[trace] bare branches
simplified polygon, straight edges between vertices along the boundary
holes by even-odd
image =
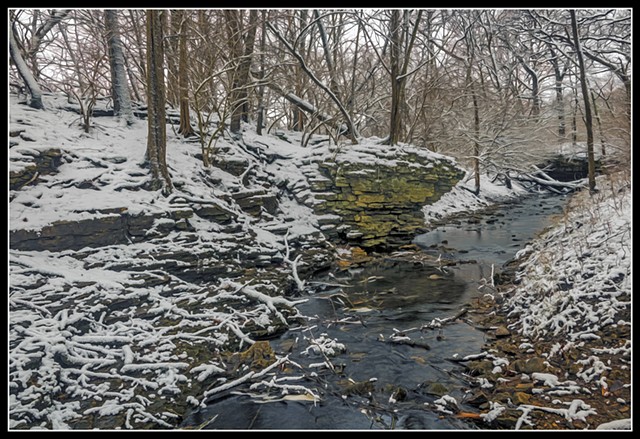
[[[166,58],[172,106],[180,101],[181,131],[189,135],[188,111],[196,112],[205,165],[209,164],[216,139],[228,132],[238,132],[242,121],[258,123],[258,133],[266,127],[291,129],[303,133],[303,145],[317,132],[335,139],[346,135],[354,143],[361,136],[413,143],[466,160],[480,156],[480,173],[487,170],[482,163],[505,163],[497,156],[506,152],[490,140],[499,131],[509,144],[526,132],[527,147],[516,142],[521,153],[564,143],[573,113],[579,122],[585,104],[572,98],[578,85],[579,68],[568,11],[559,9],[509,10],[430,10],[426,9],[352,10],[312,9],[255,11],[257,10],[173,10]],[[10,10],[14,39],[10,46],[11,53],[19,52],[34,78],[30,85],[84,96],[89,90],[97,97],[110,96],[113,82],[103,59],[108,53],[103,12],[87,10],[33,10]],[[631,11],[623,9],[576,9],[586,78],[590,89],[596,89],[602,127],[595,134],[610,152],[628,143],[631,83]],[[144,100],[147,85],[146,42],[143,10],[130,10],[120,14],[121,37],[126,81],[118,80],[136,100]],[[578,122],[574,131],[576,144],[586,136]],[[17,68],[9,69],[14,82],[25,83]]]
[[[280,33],[274,26],[267,22],[267,26],[285,46],[288,50],[299,62],[301,67],[314,83],[320,87],[331,99],[336,105],[345,119],[348,129],[347,136],[348,134],[353,144],[356,144],[358,134],[350,116],[341,102],[336,95],[313,74],[307,65],[304,59],[295,49]]]
[[[49,18],[44,21],[39,27],[34,34],[30,42],[30,53],[35,53],[40,49],[40,45],[44,37],[54,26],[62,21],[71,11],[69,8],[65,10],[53,10]]]

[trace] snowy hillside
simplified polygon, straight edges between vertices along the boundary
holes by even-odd
[[[200,144],[182,141],[168,128],[168,162],[176,190],[171,197],[140,189],[149,174],[142,166],[146,145],[146,122],[138,121],[131,128],[110,117],[95,118],[91,134],[84,134],[77,125],[77,114],[60,109],[68,105],[64,99],[48,97],[48,111],[36,111],[12,101],[10,116],[10,172],[17,172],[29,166],[44,151],[52,147],[62,150],[62,163],[54,175],[35,175],[36,183],[10,192],[9,221],[11,231],[40,231],[58,222],[95,220],[127,212],[131,217],[152,218],[155,225],[135,242],[59,252],[10,250],[10,424],[12,428],[110,428],[173,427],[177,414],[165,410],[171,404],[180,411],[207,387],[228,375],[220,353],[252,345],[255,337],[280,331],[296,319],[295,300],[282,297],[292,282],[292,261],[302,246],[311,256],[316,247],[316,261],[306,257],[298,262],[300,270],[330,261],[329,250],[309,209],[283,197],[278,212],[245,212],[231,194],[249,194],[255,199],[272,195],[279,189],[262,186],[262,179],[274,179],[259,168],[248,182],[217,167],[204,169],[198,157]],[[168,212],[186,212],[204,205],[216,210],[223,219],[214,222],[190,213],[189,221],[161,216]],[[260,163],[258,159],[220,140],[217,149],[242,155],[245,161]],[[288,146],[274,137],[263,137],[272,151],[282,152]],[[259,275],[266,265],[273,267],[269,273]]]

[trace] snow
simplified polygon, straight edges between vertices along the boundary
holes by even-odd
[[[139,428],[149,423],[161,428],[172,428],[176,414],[157,409],[168,405],[199,404],[202,395],[188,393],[193,384],[206,384],[227,372],[226,366],[214,361],[224,348],[253,344],[247,328],[250,324],[274,332],[274,322],[289,325],[284,309],[293,309],[301,301],[285,299],[272,283],[257,278],[251,285],[223,276],[211,279],[206,286],[148,266],[172,261],[178,267],[186,265],[184,261],[167,259],[167,254],[188,253],[197,247],[201,267],[221,266],[231,273],[244,263],[244,254],[273,255],[284,252],[284,239],[274,229],[286,222],[290,243],[315,234],[314,242],[320,242],[317,220],[310,208],[283,194],[277,215],[259,220],[243,212],[227,195],[238,191],[263,189],[259,184],[247,182],[218,168],[204,169],[197,157],[200,145],[183,141],[168,128],[167,160],[176,189],[170,197],[140,189],[149,174],[142,166],[146,145],[146,122],[138,121],[128,127],[124,121],[106,117],[94,118],[94,129],[88,135],[77,128],[77,115],[63,109],[68,105],[62,96],[46,95],[47,111],[32,111],[10,98],[10,128],[25,130],[22,137],[14,137],[8,153],[11,173],[25,168],[46,149],[56,147],[62,150],[62,162],[56,175],[40,175],[38,183],[10,193],[9,230],[40,230],[56,222],[145,214],[160,214],[177,209],[189,211],[192,204],[216,204],[238,216],[236,232],[194,215],[189,220],[197,241],[190,241],[173,232],[163,238],[147,237],[149,241],[60,252],[10,250],[9,338],[10,424],[13,428],[69,429],[72,421],[94,414],[103,417],[123,416],[122,428]],[[292,178],[307,185],[302,163],[306,154],[315,152],[265,135],[256,139],[287,159],[279,165],[256,167],[260,160],[223,138],[217,143],[256,168],[257,178],[280,179]],[[174,225],[174,219],[159,217],[154,220],[153,229]],[[273,266],[287,275],[290,266]],[[195,355],[198,351],[210,352],[207,358]],[[333,349],[341,347],[334,339]],[[291,250],[293,260],[297,247]]]
[[[469,173],[454,186],[452,190],[444,194],[439,200],[432,204],[422,207],[427,225],[456,213],[477,211],[496,203],[514,199],[527,193],[527,191],[515,181],[512,182],[513,189],[509,189],[505,186],[493,182],[485,175],[481,175],[480,192],[478,195],[474,195],[475,187],[475,182],[469,179]]]
[[[505,407],[499,403],[495,402],[490,402],[490,411],[479,416],[484,420],[485,423],[490,423],[492,422],[505,411],[506,411],[506,407]]]
[[[565,341],[563,346],[555,346],[553,354],[559,353],[579,341],[598,341],[600,337],[597,332],[617,321],[628,312],[630,304],[631,279],[631,212],[630,193],[625,187],[610,189],[605,186],[609,184],[603,179],[600,194],[589,198],[587,193],[577,195],[573,202],[577,207],[561,222],[543,236],[531,249],[531,256],[523,263],[519,276],[523,281],[508,302],[507,307],[512,315],[520,315],[518,326],[521,334],[529,337],[562,336]],[[593,365],[593,373],[598,374],[604,371],[606,367]]]
[[[308,355],[311,353],[325,357],[330,357],[335,356],[342,352],[346,351],[346,346],[335,339],[330,338],[327,333],[322,333],[317,339],[310,335],[310,344],[303,352],[304,355]]]
[[[625,419],[621,419],[601,424],[596,427],[596,430],[632,430],[632,423],[630,418]]]
[[[522,287],[509,304],[515,313],[530,305],[522,325],[522,334],[527,335],[550,333],[556,335],[564,333],[570,341],[598,338],[594,333],[601,328],[603,322],[613,323],[613,319],[619,312],[627,307],[628,303],[619,299],[626,292],[630,292],[630,227],[631,213],[630,198],[624,195],[618,200],[605,198],[573,214],[566,224],[560,224],[537,245],[545,245],[544,252],[540,252],[525,263]],[[565,279],[569,279],[573,285],[569,291],[563,291],[556,286]],[[539,291],[538,295],[522,294],[525,289],[529,291]],[[554,265],[553,274],[547,270]],[[620,282],[611,281],[615,279],[622,278]],[[584,200],[585,205],[591,201]]]
[[[532,426],[532,422],[529,418],[529,414],[534,410],[538,410],[562,416],[568,421],[571,422],[575,420],[586,422],[587,416],[598,413],[582,400],[576,399],[569,402],[563,402],[570,407],[566,408],[555,408],[532,405],[520,405],[517,409],[523,412],[516,424],[515,430],[519,430],[524,422],[528,424]]]
[[[449,395],[444,395],[440,398],[433,401],[433,403],[437,411],[450,415],[454,413],[453,410],[458,409],[458,404],[457,400],[453,397]]]
[[[544,386],[555,387],[553,386],[558,386],[560,382],[557,376],[549,373],[532,373],[531,378],[535,381],[542,382]]]
[[[538,410],[561,416],[570,421],[588,422],[589,417],[597,411],[582,399],[566,400],[570,395],[591,395],[608,394],[614,371],[627,369],[631,364],[631,341],[624,337],[607,335],[612,331],[630,324],[631,310],[631,201],[630,181],[624,175],[598,176],[599,193],[591,195],[586,191],[574,195],[564,215],[516,256],[520,262],[517,274],[517,284],[504,298],[501,311],[509,317],[508,329],[520,335],[519,348],[524,351],[528,349],[544,359],[554,373],[532,373],[530,377],[535,386],[531,391],[540,401],[553,399],[553,405],[567,405],[563,408],[551,408],[540,405],[520,405],[521,415],[516,425],[516,430],[527,424],[536,427],[529,413]],[[579,357],[573,361],[577,370],[556,372],[558,364],[564,364],[566,354],[579,352]],[[628,419],[602,428],[629,427]],[[490,354],[484,352],[464,359],[491,358]],[[494,374],[501,365],[494,361]],[[526,376],[522,373],[520,377],[524,383]]]

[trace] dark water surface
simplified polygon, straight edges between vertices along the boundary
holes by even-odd
[[[534,196],[460,223],[440,227],[428,233],[416,237],[415,241],[426,253],[461,262],[454,266],[446,267],[389,257],[367,267],[351,270],[318,280],[316,291],[297,309],[310,318],[306,326],[292,329],[270,344],[278,354],[289,353],[289,358],[306,368],[292,373],[305,379],[293,383],[316,389],[321,398],[319,402],[284,401],[259,403],[249,396],[227,393],[186,417],[182,427],[199,426],[208,429],[319,429],[365,430],[370,429],[473,429],[475,425],[437,411],[433,403],[443,392],[455,398],[464,411],[464,395],[470,384],[462,373],[462,366],[449,360],[480,352],[486,335],[460,320],[437,329],[419,329],[433,320],[451,317],[479,293],[478,286],[490,278],[492,267],[496,271],[530,240],[550,223],[552,216],[562,212],[565,197]],[[308,368],[308,364],[324,362],[325,358],[317,353],[304,353],[310,340],[319,338],[322,334],[346,346],[347,351],[328,357],[335,369]],[[412,339],[413,345],[391,343],[389,338],[399,331]]]

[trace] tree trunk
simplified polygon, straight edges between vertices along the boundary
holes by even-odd
[[[175,14],[175,18],[178,22],[179,30],[179,42],[178,46],[179,56],[178,76],[179,88],[179,97],[180,125],[177,132],[187,138],[195,133],[191,125],[190,119],[189,98],[189,91],[188,87],[189,83],[188,63],[187,42],[187,18],[184,10],[177,10],[172,13]]]
[[[124,60],[130,86],[133,93],[134,99],[138,102],[143,102],[139,91],[138,90],[137,81],[136,77],[131,69],[130,64],[125,56]]]
[[[593,104],[594,115],[597,123],[600,138],[601,148],[601,154],[603,157],[606,156],[606,143],[600,116],[598,110],[595,93],[592,88],[591,92],[591,96]]]
[[[114,116],[124,116],[128,123],[133,122],[133,115],[125,68],[124,55],[122,44],[120,37],[119,27],[116,10],[104,10],[104,18],[111,73],[111,89],[114,111]]]
[[[563,94],[562,79],[556,76],[555,88],[556,96],[556,108],[558,120],[558,135],[561,140],[564,140],[566,133],[565,119],[564,106]]]
[[[403,18],[401,21],[400,11],[396,9],[391,11],[390,28],[390,42],[391,46],[390,57],[390,65],[392,96],[391,100],[390,129],[389,141],[390,145],[395,145],[403,138],[405,129],[404,122],[404,116],[406,116],[406,99],[405,94],[407,79],[407,72],[410,61],[411,54],[418,30],[423,10],[419,10],[415,19],[412,31],[409,31],[409,15],[410,11],[403,11]]]
[[[162,189],[163,193],[168,194],[173,190],[166,162],[166,115],[165,108],[166,102],[164,76],[164,53],[161,16],[164,12],[160,10],[146,10],[147,56],[147,89],[148,123],[147,159],[150,165],[152,175],[151,190]]]
[[[556,98],[555,106],[558,120],[558,133],[559,141],[562,142],[566,135],[566,129],[565,114],[563,90],[563,83],[564,73],[560,69],[557,55],[551,44],[547,44],[551,55],[550,61],[554,70],[555,86],[554,86]]]
[[[249,13],[249,19],[247,32],[243,39],[245,44],[243,57],[240,63],[239,79],[241,84],[240,97],[240,117],[242,121],[249,122],[249,91],[250,73],[254,49],[258,20],[258,11],[255,9],[251,9]]]
[[[35,78],[23,58],[16,41],[12,29],[9,29],[9,45],[10,55],[16,67],[19,74],[22,78],[31,96],[29,106],[36,109],[45,109],[42,100],[42,92]]]
[[[338,85],[336,78],[335,69],[333,60],[326,31],[322,23],[322,19],[318,11],[319,10],[314,10],[314,15],[319,32],[320,33],[325,60],[329,74],[330,83],[330,87],[333,93],[340,99],[340,95]]]
[[[180,104],[179,75],[179,46],[179,41],[181,15],[184,11],[173,9],[162,14],[162,18],[166,69],[166,97],[168,106],[172,108],[178,108]]]
[[[573,87],[574,102],[574,106],[572,114],[572,146],[576,146],[577,142],[577,115],[579,107],[578,94],[577,90]]]
[[[300,9],[294,16],[294,23],[298,23],[290,27],[296,32],[298,32],[299,38],[298,45],[303,56],[305,55],[304,51],[307,46],[307,33],[301,33],[306,28],[308,19],[308,11],[304,9]],[[302,98],[305,96],[308,87],[305,80],[306,76],[302,68],[298,65],[295,66],[295,87],[294,94]],[[302,132],[305,128],[305,116],[303,110],[294,105],[291,109],[292,113],[291,118],[291,128],[293,131]]]
[[[257,118],[256,131],[258,135],[262,135],[262,130],[264,126],[264,93],[265,87],[263,82],[265,78],[265,55],[264,57],[266,42],[266,17],[267,11],[261,11],[262,19],[261,31],[260,50],[260,76],[259,78],[260,84],[258,88],[258,97]]]
[[[539,86],[539,82],[537,74],[533,69],[528,68],[527,70],[530,76],[532,84],[532,106],[531,113],[536,120],[540,113],[540,107]]]
[[[473,152],[474,158],[473,157],[475,180],[475,193],[477,196],[480,192],[480,147],[479,142],[480,130],[480,126],[479,107],[478,103],[477,94],[475,90],[475,87],[472,83],[472,97],[474,117],[474,148]]]
[[[134,9],[130,9],[129,13],[131,24],[134,34],[136,41],[136,45],[138,53],[137,57],[132,56],[130,60],[136,60],[136,57],[139,63],[139,67],[140,73],[142,77],[146,78],[147,74],[147,69],[145,61],[146,57],[143,48],[145,47],[142,34],[144,32],[140,29],[141,25],[139,24],[143,20],[140,14],[145,11]]]
[[[396,145],[400,139],[402,128],[402,120],[401,113],[402,97],[401,93],[402,85],[400,77],[400,53],[401,46],[400,10],[395,9],[391,11],[390,28],[390,59],[391,81],[391,99],[390,122],[389,145]]]
[[[578,59],[580,82],[584,105],[585,124],[587,133],[587,147],[588,169],[588,179],[590,192],[594,192],[596,187],[595,176],[595,167],[593,130],[593,126],[590,101],[586,75],[583,55],[579,36],[575,10],[570,10],[571,22],[573,36],[576,53]]]
[[[231,132],[236,133],[241,132],[241,121],[248,121],[248,88],[250,68],[254,45],[258,12],[257,10],[253,9],[249,11],[249,26],[246,34],[243,38],[241,10],[224,10],[227,23],[228,35],[231,54],[231,58],[236,61],[236,66],[232,73],[231,88],[229,95],[229,101],[231,108],[230,128]]]

